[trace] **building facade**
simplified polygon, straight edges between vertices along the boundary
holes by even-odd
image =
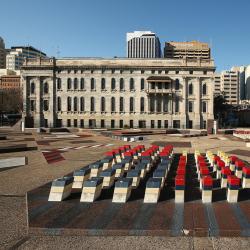
[[[21,89],[20,80],[20,76],[18,75],[3,75],[5,76],[0,76],[0,90],[19,90]]]
[[[194,60],[182,59],[124,59],[116,58],[112,59],[70,58],[66,59],[44,58],[37,59],[26,59],[21,71],[21,79],[23,88],[24,108],[23,115],[26,127],[74,127],[97,128],[185,128],[206,129],[208,120],[213,120],[213,93],[214,73],[215,69],[213,60],[201,59]]]
[[[39,50],[38,50],[31,46],[19,46],[15,47],[12,47],[6,56],[6,68],[12,70],[20,70],[21,67],[26,57],[27,58],[46,57],[46,54]]]
[[[151,32],[152,31],[135,31],[131,33],[127,33],[127,57],[130,58],[160,58],[161,56],[161,46],[160,41],[156,34]]]
[[[5,45],[4,41],[2,37],[0,37],[0,69],[5,69],[6,65],[6,54]]]
[[[165,43],[164,52],[164,57],[167,58],[181,58],[185,57],[190,58],[197,58],[199,57],[205,59],[210,59],[211,57],[211,52],[208,43],[205,43],[197,41],[192,41],[188,42],[167,42]]]

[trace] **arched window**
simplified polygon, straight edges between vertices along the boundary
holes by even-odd
[[[132,78],[130,78],[130,90],[134,90],[134,79]]]
[[[101,97],[101,112],[105,112],[106,107],[104,106],[106,106],[105,103],[105,97]]]
[[[122,97],[120,97],[120,112],[124,112],[124,98]]]
[[[116,86],[116,82],[115,78],[112,78],[111,81],[111,90],[115,90]]]
[[[202,94],[205,95],[207,94],[207,88],[206,84],[203,84],[202,89]]]
[[[134,98],[132,97],[130,97],[130,112],[133,112],[134,110]]]
[[[90,102],[90,111],[93,112],[95,111],[95,98],[93,97],[91,97]]]
[[[140,111],[143,112],[145,111],[145,102],[144,97],[141,97],[140,102]]]
[[[61,97],[57,97],[57,110],[60,111],[61,111]]]
[[[145,81],[143,77],[141,80],[141,90],[144,90],[145,88]]]
[[[80,111],[85,111],[85,102],[84,97],[81,97],[80,100]]]
[[[74,78],[74,88],[75,90],[78,89],[78,79],[76,78]]]
[[[61,78],[58,78],[57,81],[57,89],[60,90],[61,88]]]
[[[124,90],[124,79],[122,78],[120,78],[120,91]]]
[[[80,83],[80,88],[82,91],[85,87],[85,83],[84,78],[81,78]]]
[[[35,83],[33,81],[31,84],[30,90],[31,94],[34,94],[35,92]]]
[[[115,106],[115,97],[112,97],[111,100],[111,112],[115,112],[116,107]]]
[[[72,82],[71,78],[68,78],[67,81],[67,89],[70,90],[72,86]]]
[[[74,111],[78,111],[78,101],[77,97],[74,97]]]
[[[175,90],[179,90],[180,86],[180,84],[179,79],[176,79],[175,82]]]
[[[47,94],[49,90],[48,87],[48,83],[46,81],[44,84],[44,90],[43,88],[44,94]]]
[[[93,78],[91,78],[91,90],[95,90],[95,79]]]
[[[194,84],[190,83],[188,89],[188,91],[189,95],[193,95],[193,85]]]
[[[70,111],[71,111],[71,97],[68,97],[67,100],[67,110]]]
[[[106,83],[105,78],[102,78],[101,81],[101,90],[105,90],[106,88]]]

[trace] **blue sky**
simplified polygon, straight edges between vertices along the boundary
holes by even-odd
[[[176,1],[172,0],[70,0],[1,0],[0,34],[4,39],[7,47],[18,45],[31,45],[42,50],[50,56],[98,56],[102,57],[125,56],[126,52],[126,32],[137,30],[150,30],[158,34],[162,44],[166,41],[183,41],[196,39],[210,43],[212,47],[212,53],[218,70],[227,69],[234,65],[243,65],[250,64],[250,0],[244,0],[233,1],[229,0],[180,0]]]

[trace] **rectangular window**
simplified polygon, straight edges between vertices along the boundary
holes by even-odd
[[[103,119],[101,119],[101,128],[105,128],[105,120]]]
[[[173,128],[180,128],[180,120],[173,120]]]
[[[133,128],[133,120],[130,120],[130,128]]]
[[[207,128],[207,124],[206,121],[203,121],[203,129],[206,129]]]
[[[77,119],[74,119],[74,127],[77,127]]]
[[[155,124],[153,119],[152,121],[151,119],[151,128],[154,128],[155,127],[154,123]]]
[[[168,120],[164,120],[164,128],[168,128]]]
[[[83,128],[84,128],[84,119],[80,119],[80,127]]]
[[[206,102],[202,102],[202,112],[205,113],[207,112],[207,103]]]
[[[123,128],[123,120],[120,120],[119,123],[119,127],[122,128]]]
[[[188,104],[188,110],[189,112],[193,112],[193,102],[189,101]]]
[[[71,119],[67,119],[67,127],[71,127]]]
[[[158,128],[161,128],[161,120],[158,120]]]
[[[115,128],[115,120],[111,120],[111,128]]]
[[[48,125],[48,119],[44,119],[44,127],[46,127],[47,129]]]
[[[179,100],[178,97],[175,101],[175,112],[179,112]]]
[[[193,122],[194,121],[190,120],[188,122],[188,128],[191,129],[193,128]]]

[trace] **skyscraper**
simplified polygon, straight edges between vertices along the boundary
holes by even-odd
[[[135,31],[131,33],[127,33],[127,57],[130,58],[160,58],[161,56],[161,48],[160,41],[156,34],[151,32],[152,31]]]
[[[6,56],[5,45],[4,41],[2,37],[0,37],[0,69],[3,68],[5,68],[6,64]]]

